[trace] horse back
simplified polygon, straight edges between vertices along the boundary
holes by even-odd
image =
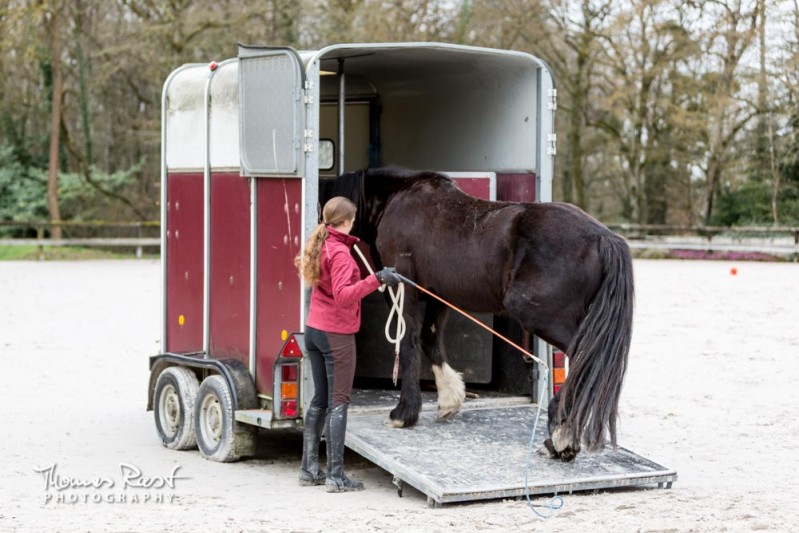
[[[400,272],[459,306],[475,312],[501,312],[504,289],[512,263],[516,228],[519,218],[525,212],[522,204],[491,202],[474,198],[464,193],[447,178],[434,173],[417,180],[407,188],[393,195],[384,212],[378,227],[376,244],[384,265],[397,267]]]

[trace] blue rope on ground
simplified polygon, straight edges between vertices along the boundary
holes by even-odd
[[[536,406],[536,414],[532,432],[528,446],[526,460],[524,475],[524,481],[525,495],[528,507],[540,518],[547,519],[553,516],[555,511],[559,510],[563,507],[565,503],[562,497],[557,495],[551,498],[547,504],[536,504],[532,503],[529,492],[529,487],[528,476],[537,426],[539,421],[543,396],[547,388],[547,372],[544,372],[544,379],[539,396],[539,400]],[[542,513],[539,509],[547,510]]]

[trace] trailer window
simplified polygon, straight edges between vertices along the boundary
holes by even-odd
[[[239,106],[240,128],[240,157],[244,176],[257,176],[293,175],[299,171],[299,159],[303,149],[301,125],[304,121],[304,108],[302,95],[303,79],[303,70],[300,59],[294,50],[276,47],[250,47],[239,45]]]
[[[329,139],[319,139],[319,151],[318,166],[319,170],[327,171],[332,169],[335,165],[335,146],[333,140]]]

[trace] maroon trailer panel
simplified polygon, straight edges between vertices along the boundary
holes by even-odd
[[[489,200],[491,197],[490,195],[491,191],[491,183],[490,179],[478,177],[474,178],[457,177],[455,181],[459,188],[464,192],[476,198]]]
[[[202,351],[203,338],[203,185],[203,175],[199,172],[185,174],[170,174],[167,179],[167,257],[168,265],[166,279],[166,352],[183,353]]]
[[[536,195],[536,175],[533,173],[497,173],[496,177],[497,191],[497,195],[496,199],[501,201],[524,202],[534,202],[537,200]]]
[[[250,225],[250,195],[249,180],[236,173],[214,173],[211,177],[210,316],[210,355],[216,359],[231,358],[238,360],[246,367],[249,363]]]
[[[301,330],[301,290],[300,279],[294,264],[294,259],[300,251],[302,235],[301,207],[303,202],[302,180],[298,178],[266,178],[257,180],[258,216],[258,233],[257,340],[256,384],[258,391],[265,393],[271,392],[274,381],[273,366],[284,341],[282,332],[294,333]]]

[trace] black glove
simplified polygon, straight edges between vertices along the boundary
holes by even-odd
[[[375,275],[381,284],[386,285],[389,287],[396,287],[402,281],[397,273],[395,268],[390,267],[386,267],[380,271],[376,272]]]

